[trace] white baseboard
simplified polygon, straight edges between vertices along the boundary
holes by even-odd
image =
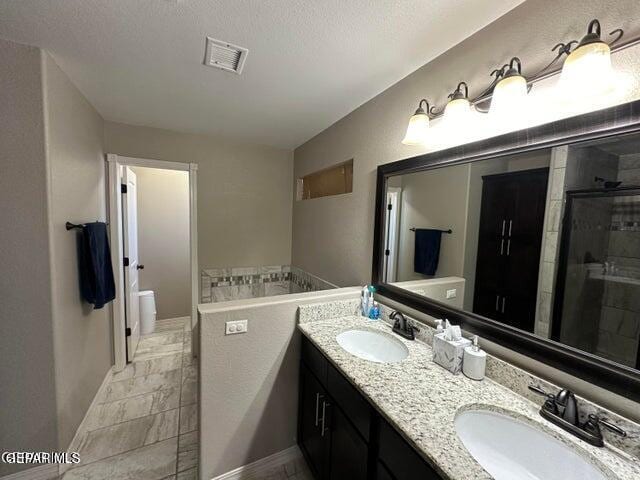
[[[291,447],[246,465],[240,467],[219,476],[213,478],[212,480],[239,480],[250,477],[258,476],[275,467],[286,464],[303,456],[297,445]]]
[[[46,464],[24,470],[8,475],[0,477],[0,480],[47,480],[56,479],[59,474],[59,466],[56,464]]]

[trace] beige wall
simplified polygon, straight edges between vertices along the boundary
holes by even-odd
[[[0,244],[0,350],[2,354],[0,365],[0,450],[45,451],[56,450],[58,445],[56,418],[56,396],[54,380],[53,337],[51,318],[50,258],[47,219],[47,196],[41,54],[39,49],[0,40],[0,164],[0,222],[2,229]],[[24,469],[25,465],[10,465],[0,461],[0,476]]]
[[[191,311],[189,220],[189,178],[187,172],[150,168],[136,167],[132,169],[137,176],[138,238],[139,261],[146,267],[140,271],[140,290],[154,290],[157,312],[157,319],[162,319],[189,316]]]
[[[461,165],[424,172],[415,173],[402,176],[402,190],[400,216],[397,281],[430,278],[424,275],[414,272],[415,234],[410,228],[452,229],[452,234],[442,234],[439,262],[435,277],[462,276],[466,234],[468,185],[469,179],[469,165]]]
[[[624,28],[630,38],[638,33],[636,18],[640,17],[640,3],[635,0],[595,0],[558,2],[551,0],[538,0],[523,3],[487,27],[383,92],[295,150],[295,178],[354,157],[354,188],[352,194],[295,202],[294,209],[292,262],[302,268],[339,285],[361,284],[370,281],[374,215],[375,175],[378,165],[417,155],[427,150],[420,147],[408,147],[401,144],[408,121],[420,98],[426,97],[440,104],[460,80],[467,80],[473,94],[488,86],[488,73],[517,53],[523,61],[525,75],[542,67],[552,58],[550,50],[558,41],[582,37],[588,22],[593,18],[600,18],[606,32],[619,27]],[[614,55],[614,63],[624,70],[640,64],[639,46]],[[628,99],[640,97],[637,78]]]
[[[198,164],[198,250],[200,267],[220,267],[289,264],[291,260],[291,215],[293,192],[292,166],[293,156],[291,151],[267,147],[236,143],[217,137],[173,132],[154,128],[138,127],[108,122],[105,126],[105,148],[107,152],[125,156],[182,162],[194,162]]]
[[[300,358],[300,333],[296,330],[298,305],[333,300],[358,299],[360,291],[358,287],[334,290],[205,305],[200,305],[200,365],[206,365],[206,372],[200,369],[200,480],[208,480],[234,469],[288,448],[296,444],[298,393],[298,373]],[[225,336],[225,321],[248,319],[248,332],[243,334]]]
[[[103,120],[48,54],[44,54],[47,151],[49,190],[49,210],[53,304],[52,314],[54,338],[56,390],[59,446],[64,449],[68,446],[112,363],[112,350],[110,305],[96,311],[80,298],[77,253],[77,233],[65,230],[65,222],[105,221],[105,173],[103,143]]]

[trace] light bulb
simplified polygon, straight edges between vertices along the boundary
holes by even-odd
[[[562,94],[570,98],[582,98],[607,94],[614,88],[614,76],[611,61],[611,51],[609,45],[600,39],[600,24],[596,19],[589,24],[588,32],[577,47],[567,58],[564,63],[559,84]]]
[[[525,122],[527,113],[528,93],[528,89],[526,80],[521,74],[521,65],[519,60],[515,56],[511,61],[508,70],[494,88],[491,100],[490,114],[493,119],[502,122],[509,122],[510,127],[516,126]]]
[[[402,143],[406,145],[423,145],[425,142],[427,137],[429,126],[429,117],[428,112],[429,108],[429,104],[425,99],[421,100],[418,108],[414,114],[410,119],[406,133]],[[427,111],[422,108],[422,102],[426,103]]]

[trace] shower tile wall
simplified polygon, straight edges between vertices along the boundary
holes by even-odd
[[[253,298],[336,288],[338,287],[296,267],[288,265],[277,265],[273,266],[215,268],[201,270],[201,303],[208,303]]]
[[[612,230],[610,234],[607,261],[615,265],[617,281],[606,281],[598,341],[597,352],[615,361],[635,367],[638,356],[638,339],[640,335],[640,197],[634,197],[619,197],[615,199],[612,218]],[[620,156],[617,180],[623,182],[623,186],[640,185],[640,154]]]

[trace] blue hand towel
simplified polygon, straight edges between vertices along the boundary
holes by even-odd
[[[102,222],[86,223],[82,228],[79,251],[80,285],[83,298],[88,302],[94,304],[94,309],[100,309],[115,298],[115,287],[106,224]]]
[[[435,275],[438,265],[442,232],[441,230],[425,229],[416,229],[415,234],[414,272],[430,276]]]

